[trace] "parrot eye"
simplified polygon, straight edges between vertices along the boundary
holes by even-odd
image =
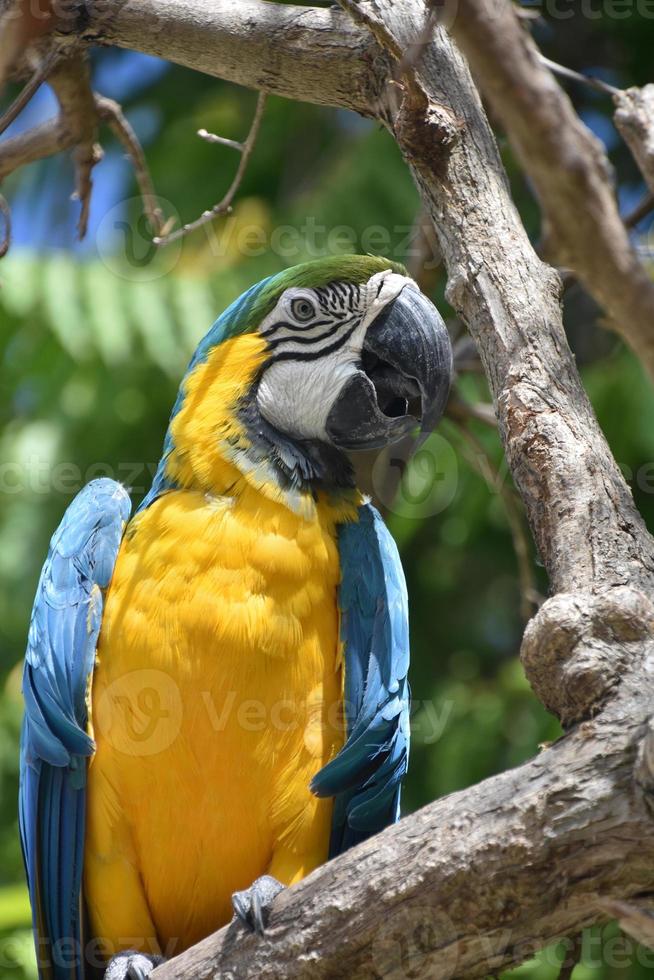
[[[291,303],[291,311],[294,318],[299,322],[306,323],[315,317],[315,309],[312,303],[307,298],[295,298]]]

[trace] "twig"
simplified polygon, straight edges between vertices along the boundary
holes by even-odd
[[[605,94],[613,96],[623,91],[594,76],[587,76],[565,66],[559,64],[546,57],[539,52],[539,60],[555,74],[579,82]]]
[[[634,227],[654,209],[654,194],[650,193],[645,196],[633,210],[625,216],[623,220],[626,227],[630,229]]]
[[[126,118],[119,104],[112,100],[96,94],[94,98],[97,112],[100,119],[106,122],[116,137],[123,146],[132,164],[143,202],[143,208],[155,235],[161,235],[165,228],[165,219],[156,194],[143,149],[132,127]]]
[[[51,71],[57,56],[52,50],[45,58],[16,98],[0,118],[0,135],[4,132],[26,106]]]
[[[93,93],[90,86],[90,75],[87,55],[83,52],[75,52],[50,73],[49,80],[59,102],[62,116],[73,136],[74,145],[73,158],[75,167],[76,183],[75,197],[80,200],[80,214],[78,222],[78,235],[81,240],[86,235],[92,188],[92,170],[102,157],[101,148],[96,144],[97,118]]]
[[[4,257],[9,249],[11,238],[11,213],[9,205],[4,196],[0,194],[0,213],[2,216],[4,226],[2,238],[0,241],[0,258]]]
[[[506,484],[499,470],[490,463],[485,448],[481,442],[465,423],[457,422],[457,427],[463,436],[475,450],[475,454],[469,457],[491,489],[497,491],[501,494],[510,531],[517,563],[520,595],[520,613],[524,622],[528,621],[539,604],[540,598],[534,577],[528,539],[514,489]],[[491,479],[479,462],[479,453],[486,459],[492,472]]]
[[[204,212],[195,221],[191,222],[172,232],[155,237],[153,241],[155,245],[163,246],[180,239],[214,219],[218,215],[230,212],[232,202],[239,188],[247,168],[248,163],[255,145],[263,115],[267,95],[263,92],[259,92],[253,120],[246,140],[241,145],[231,140],[229,145],[240,150],[241,158],[235,176],[228,190],[220,202]],[[213,135],[201,130],[199,134],[204,139]],[[222,138],[214,137],[210,142],[222,143]]]
[[[574,971],[576,967],[580,962],[583,950],[583,934],[579,933],[574,937],[572,946],[564,959],[558,976],[558,980],[571,980]]]
[[[209,143],[218,144],[234,149],[242,153],[244,150],[244,143],[239,141],[232,140],[209,132],[206,129],[202,128],[196,132],[199,137]]]
[[[87,63],[83,54],[75,53],[64,62],[58,63],[59,56],[52,54],[45,60],[0,122],[0,126],[9,124],[47,75],[60,104],[60,115],[0,144],[0,181],[21,166],[54,154],[62,150],[72,148],[76,174],[76,188],[74,196],[80,200],[79,237],[83,237],[87,230],[92,188],[91,175],[93,168],[102,157],[102,149],[96,141],[98,121],[105,122],[125,149],[132,164],[143,201],[143,207],[154,234],[161,235],[166,233],[165,219],[157,198],[141,144],[118,103],[92,92]],[[1,207],[5,225],[9,229],[9,213],[6,203]],[[8,231],[3,240],[0,257],[6,253],[10,237]],[[244,155],[249,154],[251,147],[244,145]]]
[[[654,949],[654,915],[646,899],[642,898],[638,899],[637,903],[609,897],[597,899],[596,904],[607,917],[616,919],[620,928],[639,943],[650,949]]]

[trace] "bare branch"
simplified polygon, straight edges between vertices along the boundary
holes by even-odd
[[[4,196],[0,194],[0,212],[3,222],[3,234],[0,240],[0,259],[7,253],[11,240],[11,213],[9,205]]]
[[[538,49],[516,16],[510,0],[462,0],[452,28],[496,114],[503,123],[541,203],[559,264],[574,270],[587,289],[608,313],[613,327],[637,353],[654,378],[654,285],[642,264],[621,221],[610,178],[610,168],[601,144],[580,121],[565,93],[542,62]]]
[[[154,189],[142,148],[135,133],[117,103],[92,92],[85,53],[72,51],[64,60],[55,48],[44,60],[41,67],[3,118],[8,123],[26,103],[46,75],[56,94],[60,105],[60,115],[16,137],[0,142],[0,182],[19,167],[54,154],[65,149],[72,149],[76,172],[76,196],[80,201],[79,236],[83,237],[87,228],[92,188],[91,171],[102,156],[102,150],[96,140],[99,119],[107,124],[125,149],[132,164],[142,197],[144,209],[155,235],[165,232],[165,220]]]
[[[7,139],[0,143],[0,182],[20,167],[44,158],[73,146],[75,142],[75,134],[70,131],[66,122],[60,118],[55,118],[47,121],[18,136]]]
[[[616,107],[614,118],[616,126],[631,150],[633,155],[650,190],[654,195],[654,83],[641,88],[632,88],[614,93],[614,103]]]
[[[148,219],[155,235],[162,234],[165,226],[165,218],[157,197],[142,147],[133,129],[124,115],[119,104],[114,101],[95,94],[95,105],[99,118],[108,124],[115,136],[123,146],[132,164],[142,199],[144,212]]]
[[[209,143],[218,144],[234,149],[242,153],[244,149],[244,143],[226,138],[209,132],[206,129],[202,128],[196,133],[199,137]]]
[[[94,98],[90,83],[90,76],[87,56],[85,52],[73,52],[67,59],[58,64],[50,74],[48,80],[59,101],[62,120],[73,136],[73,155],[76,177],[76,189],[75,196],[80,200],[80,214],[78,222],[78,235],[80,239],[84,237],[87,229],[92,187],[91,170],[102,157],[102,152],[97,142],[97,117]]]
[[[337,0],[344,11],[349,14],[355,24],[368,30],[380,46],[388,52],[399,66],[404,59],[404,51],[393,36],[387,29],[384,23],[377,18],[369,9],[363,6],[356,0]]]
[[[418,66],[426,47],[432,38],[438,22],[442,7],[442,0],[428,0],[423,27],[415,44],[412,48],[408,48],[400,60],[397,69],[400,76],[412,74]]]
[[[0,119],[0,135],[4,132],[26,106],[49,74],[56,60],[56,53],[52,51],[47,55],[11,105],[7,109]]]
[[[90,4],[87,10],[89,21],[84,33],[87,38],[149,53],[201,72],[248,87],[297,100],[350,108],[369,116],[374,114],[388,65],[368,31],[357,28],[348,16],[334,8],[305,8],[295,5],[266,4],[256,0],[201,0],[141,0],[127,4],[119,0],[106,0],[101,4]]]
[[[578,82],[605,94],[613,95],[620,94],[621,90],[596,77],[584,75],[574,70],[556,63],[539,53],[539,59],[543,65],[555,74]]]
[[[646,907],[648,903],[642,899],[637,903],[628,902],[616,899],[605,898],[598,901],[598,906],[604,914],[617,920],[621,929],[642,945],[654,950],[654,915],[651,909]]]
[[[159,246],[164,246],[182,238],[211,221],[220,214],[230,213],[232,203],[244,177],[258,134],[263,116],[267,94],[259,91],[253,120],[246,140],[241,144],[229,140],[228,145],[239,150],[242,155],[234,178],[228,190],[220,202],[205,212],[197,219],[172,232],[153,238],[154,243]],[[224,143],[223,138],[207,134],[201,138],[210,137],[209,142]],[[197,135],[201,135],[206,131],[202,131]]]
[[[624,217],[624,223],[626,228],[633,228],[651,212],[654,208],[654,193],[646,195],[634,209]]]

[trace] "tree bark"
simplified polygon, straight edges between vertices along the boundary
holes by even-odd
[[[561,264],[572,269],[607,312],[614,327],[639,356],[654,379],[654,284],[634,249],[619,214],[612,181],[611,167],[602,145],[578,117],[568,97],[539,57],[538,49],[521,24],[511,0],[460,0],[452,30],[507,133],[532,182],[544,212],[547,248]]]
[[[250,937],[233,924],[154,972],[155,980],[192,977],[482,977],[525,959],[544,943],[601,919],[612,902],[629,899],[637,913],[654,884],[654,829],[649,808],[654,781],[654,750],[648,722],[653,701],[654,611],[647,597],[654,583],[654,546],[601,432],[579,378],[562,326],[558,275],[535,255],[511,199],[495,142],[464,59],[442,28],[426,46],[416,45],[428,13],[422,0],[376,0],[358,5],[356,24],[344,11],[276,6],[256,0],[103,0],[90,6],[85,39],[149,52],[218,77],[292,98],[352,109],[381,120],[398,143],[433,220],[448,273],[448,296],[476,340],[489,381],[505,450],[554,593],[527,627],[522,652],[526,671],[540,699],[572,729],[565,737],[526,765],[437,802],[311,875],[276,901],[267,940]],[[521,146],[526,169],[533,167],[526,128],[532,105],[520,101],[503,74],[495,88],[492,77],[498,51],[492,38],[473,34],[482,3],[464,0],[472,18],[457,31]],[[522,39],[509,32],[504,61],[526,57]],[[642,303],[640,296],[611,307],[626,335],[628,302]],[[604,254],[604,268],[619,276],[615,255]],[[488,42],[487,65],[479,51]]]
[[[549,942],[605,918],[599,903],[607,896],[637,896],[651,892],[654,881],[654,838],[648,806],[633,771],[646,729],[643,719],[652,694],[626,682],[620,696],[597,722],[588,722],[523,766],[435,802],[319,870],[277,899],[266,938],[262,941],[234,923],[156,970],[152,980],[196,980],[203,977],[326,979],[330,978],[404,980],[408,977],[466,980],[495,974],[531,956]],[[648,640],[647,657],[653,656],[654,645]]]

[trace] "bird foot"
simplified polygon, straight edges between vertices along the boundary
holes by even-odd
[[[269,913],[275,898],[286,887],[271,875],[263,875],[254,881],[250,888],[242,891],[235,892],[232,896],[232,904],[237,918],[251,931],[263,937]]]
[[[104,974],[103,980],[146,980],[155,968],[165,961],[165,957],[141,953],[134,950],[127,950],[119,953],[110,960]]]

